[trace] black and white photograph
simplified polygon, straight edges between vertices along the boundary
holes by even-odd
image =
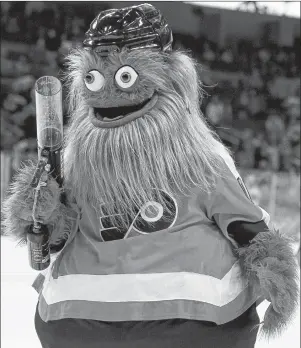
[[[300,83],[301,59],[300,1],[150,1],[1,1],[1,347],[9,348],[300,348]]]

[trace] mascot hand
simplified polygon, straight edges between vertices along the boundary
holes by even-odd
[[[267,231],[258,234],[252,241],[248,247],[237,248],[237,251],[246,275],[250,283],[255,284],[260,288],[264,297],[271,303],[265,314],[261,334],[269,337],[280,334],[290,322],[297,307],[299,295],[298,278],[298,267],[296,259],[290,246],[291,240],[283,236],[277,231]]]
[[[14,236],[17,240],[22,241],[26,240],[26,232],[28,228],[33,222],[32,216],[35,191],[31,184],[36,167],[33,162],[31,164],[24,166],[16,175],[12,184],[11,185],[9,194],[5,201],[3,202],[2,213],[3,220],[2,220],[4,235]],[[61,190],[55,180],[48,174],[47,185],[42,187],[41,186],[36,208],[36,215],[39,220],[46,224],[53,224],[59,219],[62,212],[62,205],[60,201],[60,196]]]

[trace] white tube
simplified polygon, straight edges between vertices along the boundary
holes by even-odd
[[[46,148],[52,151],[59,149],[62,145],[63,139],[63,123],[62,100],[62,89],[61,82],[56,78],[52,76],[43,76],[37,80],[35,86],[36,108],[37,134],[38,144],[40,148]]]

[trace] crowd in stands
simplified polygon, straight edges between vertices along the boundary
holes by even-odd
[[[271,90],[275,76],[282,76],[289,79],[300,75],[300,58],[294,48],[281,48],[274,45],[255,48],[243,41],[228,47],[218,47],[204,38],[199,38],[198,44],[197,59],[211,71],[221,71],[229,73],[243,73],[237,82],[232,82],[230,78],[213,85],[204,78],[203,82],[205,91],[202,99],[201,108],[211,127],[215,129],[221,138],[233,151],[238,164],[243,167],[276,170],[300,172],[300,88],[293,89],[290,95],[283,98],[274,98]],[[81,40],[85,29],[93,18],[95,11],[87,9],[84,20],[76,7],[49,2],[1,2],[1,35],[3,40],[1,50],[1,151],[14,151],[16,158],[21,159],[20,152],[26,157],[36,154],[36,133],[34,95],[34,84],[37,78],[44,75],[56,75],[64,69],[64,56]],[[175,34],[176,45],[181,41],[182,46],[186,46],[180,35]],[[14,162],[17,169],[19,161]]]
[[[248,80],[243,82],[239,80],[239,88],[237,89],[228,84],[224,90],[221,85],[210,98],[204,97],[202,107],[203,111],[212,127],[216,130],[220,137],[233,151],[237,162],[241,167],[300,173],[300,89],[297,88],[292,96],[279,100],[269,99],[267,95],[261,90],[251,86]],[[229,94],[230,89],[237,91]]]
[[[250,75],[251,74],[258,73],[266,79],[271,79],[275,76],[279,76],[294,77],[300,74],[300,68],[301,64],[300,55],[294,46],[290,47],[280,47],[275,44],[268,44],[265,46],[260,45],[256,46],[252,43],[246,40],[239,40],[236,44],[232,44],[227,47],[220,48],[215,44],[203,38],[200,38],[203,42],[201,50],[201,57],[202,61],[208,63],[212,69],[218,69],[231,72],[236,71],[242,71]]]

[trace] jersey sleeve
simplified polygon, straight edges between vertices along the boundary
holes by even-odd
[[[222,232],[228,239],[233,240],[240,245],[247,245],[258,233],[263,232],[269,229],[268,225],[270,218],[267,212],[253,202],[249,193],[241,177],[237,171],[233,161],[230,157],[225,162],[225,170],[223,176],[219,179],[215,190],[209,199],[206,207],[207,215],[210,219],[214,220]]]

